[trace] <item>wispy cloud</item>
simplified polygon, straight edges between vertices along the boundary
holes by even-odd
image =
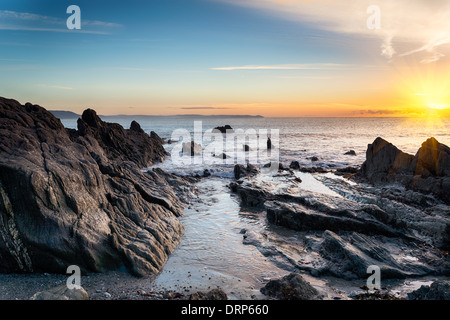
[[[231,109],[233,108],[225,107],[182,107],[179,109],[188,110],[220,110],[227,109]]]
[[[372,39],[378,39],[378,46],[380,54],[389,60],[399,56],[420,55],[422,64],[436,61],[450,54],[450,47],[445,45],[450,44],[450,0],[417,0],[413,1],[407,0],[381,0],[373,1],[351,0],[320,0],[315,1],[293,0],[218,0],[236,5],[243,6],[265,11],[276,15],[321,29],[339,34],[362,36]],[[367,20],[370,16],[367,12],[368,5],[378,5],[381,11],[381,25],[379,30],[370,30],[367,26]]]
[[[67,86],[53,85],[39,84],[38,87],[45,88],[49,88],[63,90],[74,90],[74,88]]]
[[[291,64],[269,65],[250,65],[238,66],[220,67],[216,67],[210,69],[212,70],[224,71],[243,70],[323,70],[344,69],[356,66],[349,64],[318,63],[317,64]]]
[[[3,24],[0,24],[0,30],[21,31],[44,32],[64,32],[74,32],[66,28],[66,21],[65,19],[30,13],[5,10],[0,10],[0,20]],[[94,20],[82,19],[82,29],[77,31],[78,33],[89,34],[110,34],[109,30],[112,28],[122,27],[120,24]]]

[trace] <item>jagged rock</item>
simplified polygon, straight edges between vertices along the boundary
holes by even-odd
[[[242,177],[246,177],[255,175],[259,173],[259,170],[253,165],[249,163],[247,163],[247,167],[242,166],[244,165],[239,164],[235,165],[234,170],[234,176],[237,180],[241,178]]]
[[[45,291],[39,292],[33,295],[29,300],[54,300],[52,301],[59,300],[89,300],[89,296],[87,292],[81,287],[72,289],[69,289],[66,285],[62,285]]]
[[[228,296],[227,295],[223,290],[219,289],[214,289],[210,291],[205,293],[206,292],[197,292],[192,294],[188,296],[186,300],[228,300]]]
[[[369,145],[366,155],[366,160],[361,167],[360,175],[374,183],[396,182],[401,184],[410,189],[426,193],[433,193],[447,203],[450,203],[450,169],[450,148],[438,142],[435,138],[431,138],[424,142],[415,156],[404,153],[390,143],[381,138],[377,138],[373,143]]]
[[[230,133],[234,132],[233,128],[229,125],[224,125],[226,126],[220,126],[213,129],[213,131],[216,130],[214,131],[219,131],[224,134],[229,133]]]
[[[195,156],[203,155],[202,154],[202,146],[198,144],[193,141],[189,142],[186,142],[182,144],[182,155]]]
[[[155,140],[162,145],[164,145],[166,143],[165,140],[160,137],[156,132],[152,131],[150,133],[150,137]]]
[[[386,180],[388,176],[403,172],[409,168],[414,157],[411,155],[404,153],[392,144],[379,137],[371,144],[369,144],[366,154],[366,159],[361,168],[361,173],[373,181],[381,181]]]
[[[167,174],[161,170],[141,171],[141,169],[161,160],[166,154],[162,145],[145,133],[136,122],[129,131],[118,125],[103,122],[93,110],[86,110],[78,123],[79,130],[66,130],[58,119],[41,107],[27,103],[24,107],[17,101],[0,98],[0,262],[0,272],[14,273],[39,272],[64,273],[69,265],[78,265],[83,272],[99,272],[118,268],[124,265],[136,275],[144,275],[158,272],[181,239],[183,227],[177,217],[181,215],[184,205],[176,193],[182,198],[187,196],[184,190],[192,189],[191,182],[180,177]]]
[[[303,278],[300,274],[296,273],[292,273],[282,278],[274,280],[270,280],[260,291],[265,295],[272,297],[278,300],[318,300],[322,299],[318,291],[307,282]]]
[[[439,280],[434,282],[429,286],[422,286],[418,289],[410,293],[408,293],[407,298],[409,300],[450,300],[450,281],[443,280]]]
[[[295,230],[299,231],[318,230],[349,231],[355,231],[368,234],[382,234],[390,236],[399,235],[396,231],[390,227],[378,221],[360,218],[359,215],[350,211],[327,209],[330,211],[322,211],[326,208],[322,206],[322,210],[302,204],[293,202],[267,201],[265,205],[267,212],[267,218],[269,222]]]
[[[296,170],[299,170],[300,169],[300,165],[298,161],[292,161],[289,166],[289,168]]]
[[[437,177],[450,177],[450,148],[447,146],[440,143],[433,137],[424,142],[412,161],[409,169],[415,175],[419,175],[425,178],[430,176]]]

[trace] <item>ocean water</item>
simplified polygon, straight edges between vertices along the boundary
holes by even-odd
[[[425,140],[433,136],[440,142],[450,146],[450,119],[430,118],[237,118],[173,117],[148,117],[114,116],[101,118],[105,121],[119,123],[127,129],[135,119],[147,133],[154,131],[163,138],[167,140],[171,139],[182,140],[177,136],[173,136],[174,131],[182,129],[191,133],[189,138],[194,139],[194,127],[200,125],[203,132],[218,126],[230,125],[234,129],[241,129],[246,132],[250,129],[254,129],[258,134],[264,131],[278,130],[279,140],[273,141],[274,145],[279,145],[279,161],[288,166],[292,160],[299,161],[302,166],[320,166],[326,168],[337,168],[349,166],[360,166],[364,161],[368,144],[372,143],[377,137],[381,137],[392,143],[404,152],[415,154]],[[236,161],[222,161],[213,165],[209,165],[198,159],[194,159],[191,164],[178,164],[169,157],[164,164],[158,166],[173,172],[184,174],[201,173],[206,167],[215,175],[229,176]],[[76,120],[62,119],[63,124],[67,127],[76,129]],[[258,157],[253,160],[249,154],[249,162],[254,163],[264,163],[264,157]],[[170,154],[178,143],[164,145]],[[343,155],[350,150],[355,150],[356,156]],[[310,157],[317,157],[319,161],[311,162]],[[204,140],[203,149],[211,142]],[[225,149],[225,154],[231,150]]]

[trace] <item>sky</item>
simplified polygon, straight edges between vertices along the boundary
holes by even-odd
[[[89,107],[104,115],[128,114],[164,115],[187,114],[244,114],[280,117],[365,116],[450,116],[450,0],[206,0],[96,1],[74,0],[68,1],[0,0],[0,96],[16,99],[22,103],[31,102],[53,110],[67,110],[79,113]],[[81,12],[81,29],[68,30],[67,21],[73,14],[66,9],[71,5],[77,5]]]

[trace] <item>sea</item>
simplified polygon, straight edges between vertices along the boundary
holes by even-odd
[[[184,132],[183,143],[195,138],[198,143],[207,131],[216,127],[229,125],[236,131],[241,130],[245,133],[256,133],[256,139],[263,137],[263,146],[267,135],[274,137],[273,143],[278,149],[278,161],[287,167],[294,160],[304,167],[320,167],[329,170],[351,166],[358,167],[364,162],[368,145],[378,137],[382,137],[406,153],[415,154],[423,142],[432,136],[445,145],[450,145],[450,119],[430,118],[312,118],[209,117],[147,117],[116,116],[101,117],[104,121],[118,123],[128,129],[132,121],[137,121],[146,133],[153,131],[166,140],[176,140],[171,144],[164,144],[170,155],[165,161],[143,171],[158,167],[170,172],[190,176],[203,173],[206,168],[212,175],[196,184],[201,194],[187,206],[181,219],[185,229],[181,242],[170,256],[163,269],[154,282],[151,291],[168,290],[185,293],[222,288],[230,299],[264,299],[259,289],[271,279],[279,278],[293,271],[293,262],[302,258],[302,241],[297,232],[269,224],[263,213],[241,208],[239,198],[227,187],[233,180],[234,159],[219,161],[213,164],[201,160],[204,154],[193,157],[191,164],[175,161],[179,154],[180,132]],[[344,282],[335,279],[315,278],[306,274],[304,276],[314,287],[332,298],[344,299],[366,284],[357,282]],[[318,175],[296,172],[303,182],[299,186],[283,186],[277,177],[261,176],[259,182],[277,188],[295,188],[322,193],[332,196],[340,196],[324,185]],[[392,291],[405,295],[405,288],[410,291],[431,283],[433,279],[405,279],[391,284]],[[244,230],[246,234],[258,234],[263,236],[265,245],[258,247],[243,241]],[[250,163],[262,166],[268,159],[247,157]],[[76,119],[61,119],[67,128],[76,128]],[[233,150],[224,145],[224,154],[232,154]],[[345,154],[350,150],[356,155]],[[203,142],[203,150],[207,147]],[[248,143],[252,145],[251,137]],[[235,143],[231,148],[237,148]]]

